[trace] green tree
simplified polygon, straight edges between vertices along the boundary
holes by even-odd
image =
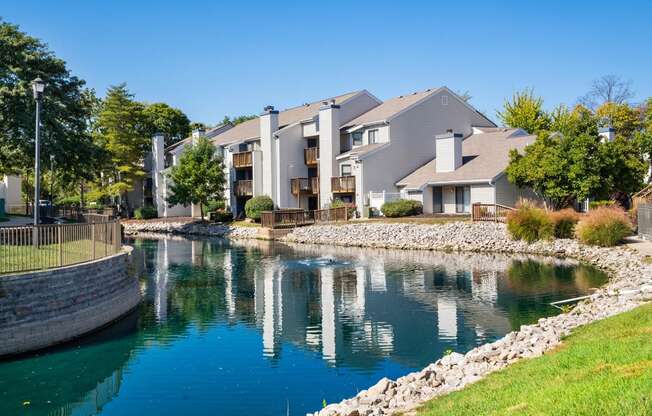
[[[192,131],[200,129],[198,130],[206,130],[210,127],[204,123],[200,122],[191,122],[189,126],[191,132]]]
[[[543,99],[539,97],[535,97],[532,89],[527,89],[520,92],[516,92],[513,96],[511,101],[506,100],[502,111],[497,112],[497,115],[505,126],[515,128],[521,128],[531,134],[537,134],[541,131],[549,129],[550,123],[550,118],[547,113],[543,110]]]
[[[54,156],[57,183],[64,183],[92,178],[96,171],[97,162],[102,152],[93,142],[89,128],[96,100],[93,91],[85,88],[85,82],[71,74],[64,61],[54,55],[43,42],[20,31],[19,27],[0,20],[0,175],[9,173],[22,175],[26,180],[33,172],[35,103],[31,92],[31,81],[39,76],[47,83],[41,113],[41,165],[46,173],[50,167],[50,155]]]
[[[625,103],[620,104],[613,102],[606,102],[597,108],[595,112],[596,116],[602,121],[602,124],[610,124],[615,130],[617,135],[627,138],[633,137],[635,133],[642,128],[641,109],[633,107]]]
[[[257,118],[257,116],[255,115],[242,115],[231,118],[228,116],[224,116],[223,120],[219,123],[222,124],[230,124],[228,123],[235,125],[240,124],[246,121]]]
[[[155,133],[163,133],[165,137],[165,147],[169,146],[189,136],[190,132],[190,122],[187,116],[181,110],[171,107],[167,104],[163,103],[156,103],[145,105],[143,112],[147,124],[146,129],[148,137],[152,137]]]
[[[204,215],[204,207],[212,200],[222,200],[225,186],[224,165],[222,159],[216,155],[216,150],[212,143],[205,137],[201,137],[194,145],[184,150],[180,157],[178,165],[173,166],[168,176],[173,182],[170,188],[171,194],[166,201],[171,205],[180,204],[186,206],[190,204],[199,204],[202,219]]]
[[[96,142],[107,152],[104,167],[105,179],[111,179],[105,183],[108,195],[121,197],[129,211],[130,206],[127,196],[127,192],[132,191],[137,180],[145,176],[143,161],[146,154],[150,148],[151,140],[149,134],[147,121],[143,113],[144,107],[142,103],[136,102],[124,83],[117,86],[110,87],[103,102],[97,119],[95,136]]]

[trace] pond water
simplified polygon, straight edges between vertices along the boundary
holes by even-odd
[[[588,293],[607,279],[604,273],[568,260],[480,254],[454,254],[287,245],[265,242],[169,239],[134,241],[134,261],[145,296],[143,304],[134,312],[108,328],[73,343],[9,361],[0,362],[0,415],[242,415],[301,415],[353,395],[385,376],[394,378],[419,369],[441,357],[448,350],[463,352],[498,338],[522,325],[557,312],[549,302]]]

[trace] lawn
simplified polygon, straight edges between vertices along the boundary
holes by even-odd
[[[648,304],[627,313],[579,328],[554,352],[542,357],[517,363],[465,389],[431,401],[419,410],[418,415],[474,415],[652,415],[652,304]]]
[[[42,269],[52,267],[59,267],[62,259],[64,265],[68,265],[92,260],[92,244],[90,240],[86,239],[74,241],[64,243],[61,248],[61,260],[58,244],[43,245],[36,248],[30,245],[0,245],[0,273],[8,273]],[[106,254],[111,254],[113,250],[112,245],[96,241],[95,252],[96,259],[102,257]]]
[[[240,221],[234,221],[229,225],[231,225],[235,227],[252,227],[256,228],[257,227],[261,227],[261,224],[242,220]]]

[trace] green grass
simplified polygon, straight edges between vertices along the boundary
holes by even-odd
[[[257,223],[245,221],[244,220],[242,221],[233,221],[230,225],[234,226],[235,227],[259,227],[262,225],[259,223]]]
[[[461,391],[430,401],[419,410],[418,415],[474,415],[652,415],[652,304],[648,304],[627,313],[582,327],[569,336],[557,350],[542,357],[517,363]]]
[[[42,269],[60,266],[59,247],[56,243],[51,245],[43,245],[35,249],[32,245],[18,246],[0,245],[0,274]],[[90,240],[78,240],[76,241],[64,243],[62,247],[62,255],[64,265],[68,265],[92,260],[92,249]],[[110,245],[106,245],[101,242],[96,242],[95,254],[97,259],[103,257],[106,249],[106,253],[110,254],[113,249]]]

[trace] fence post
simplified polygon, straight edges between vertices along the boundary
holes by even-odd
[[[496,204],[494,204],[494,222],[498,222],[498,205]]]
[[[59,225],[57,228],[58,240],[58,246],[59,266],[62,267],[63,265],[63,225]]]
[[[92,254],[92,259],[95,259],[96,257],[96,243],[95,245],[96,240],[95,229],[95,223],[91,223],[91,234]]]

